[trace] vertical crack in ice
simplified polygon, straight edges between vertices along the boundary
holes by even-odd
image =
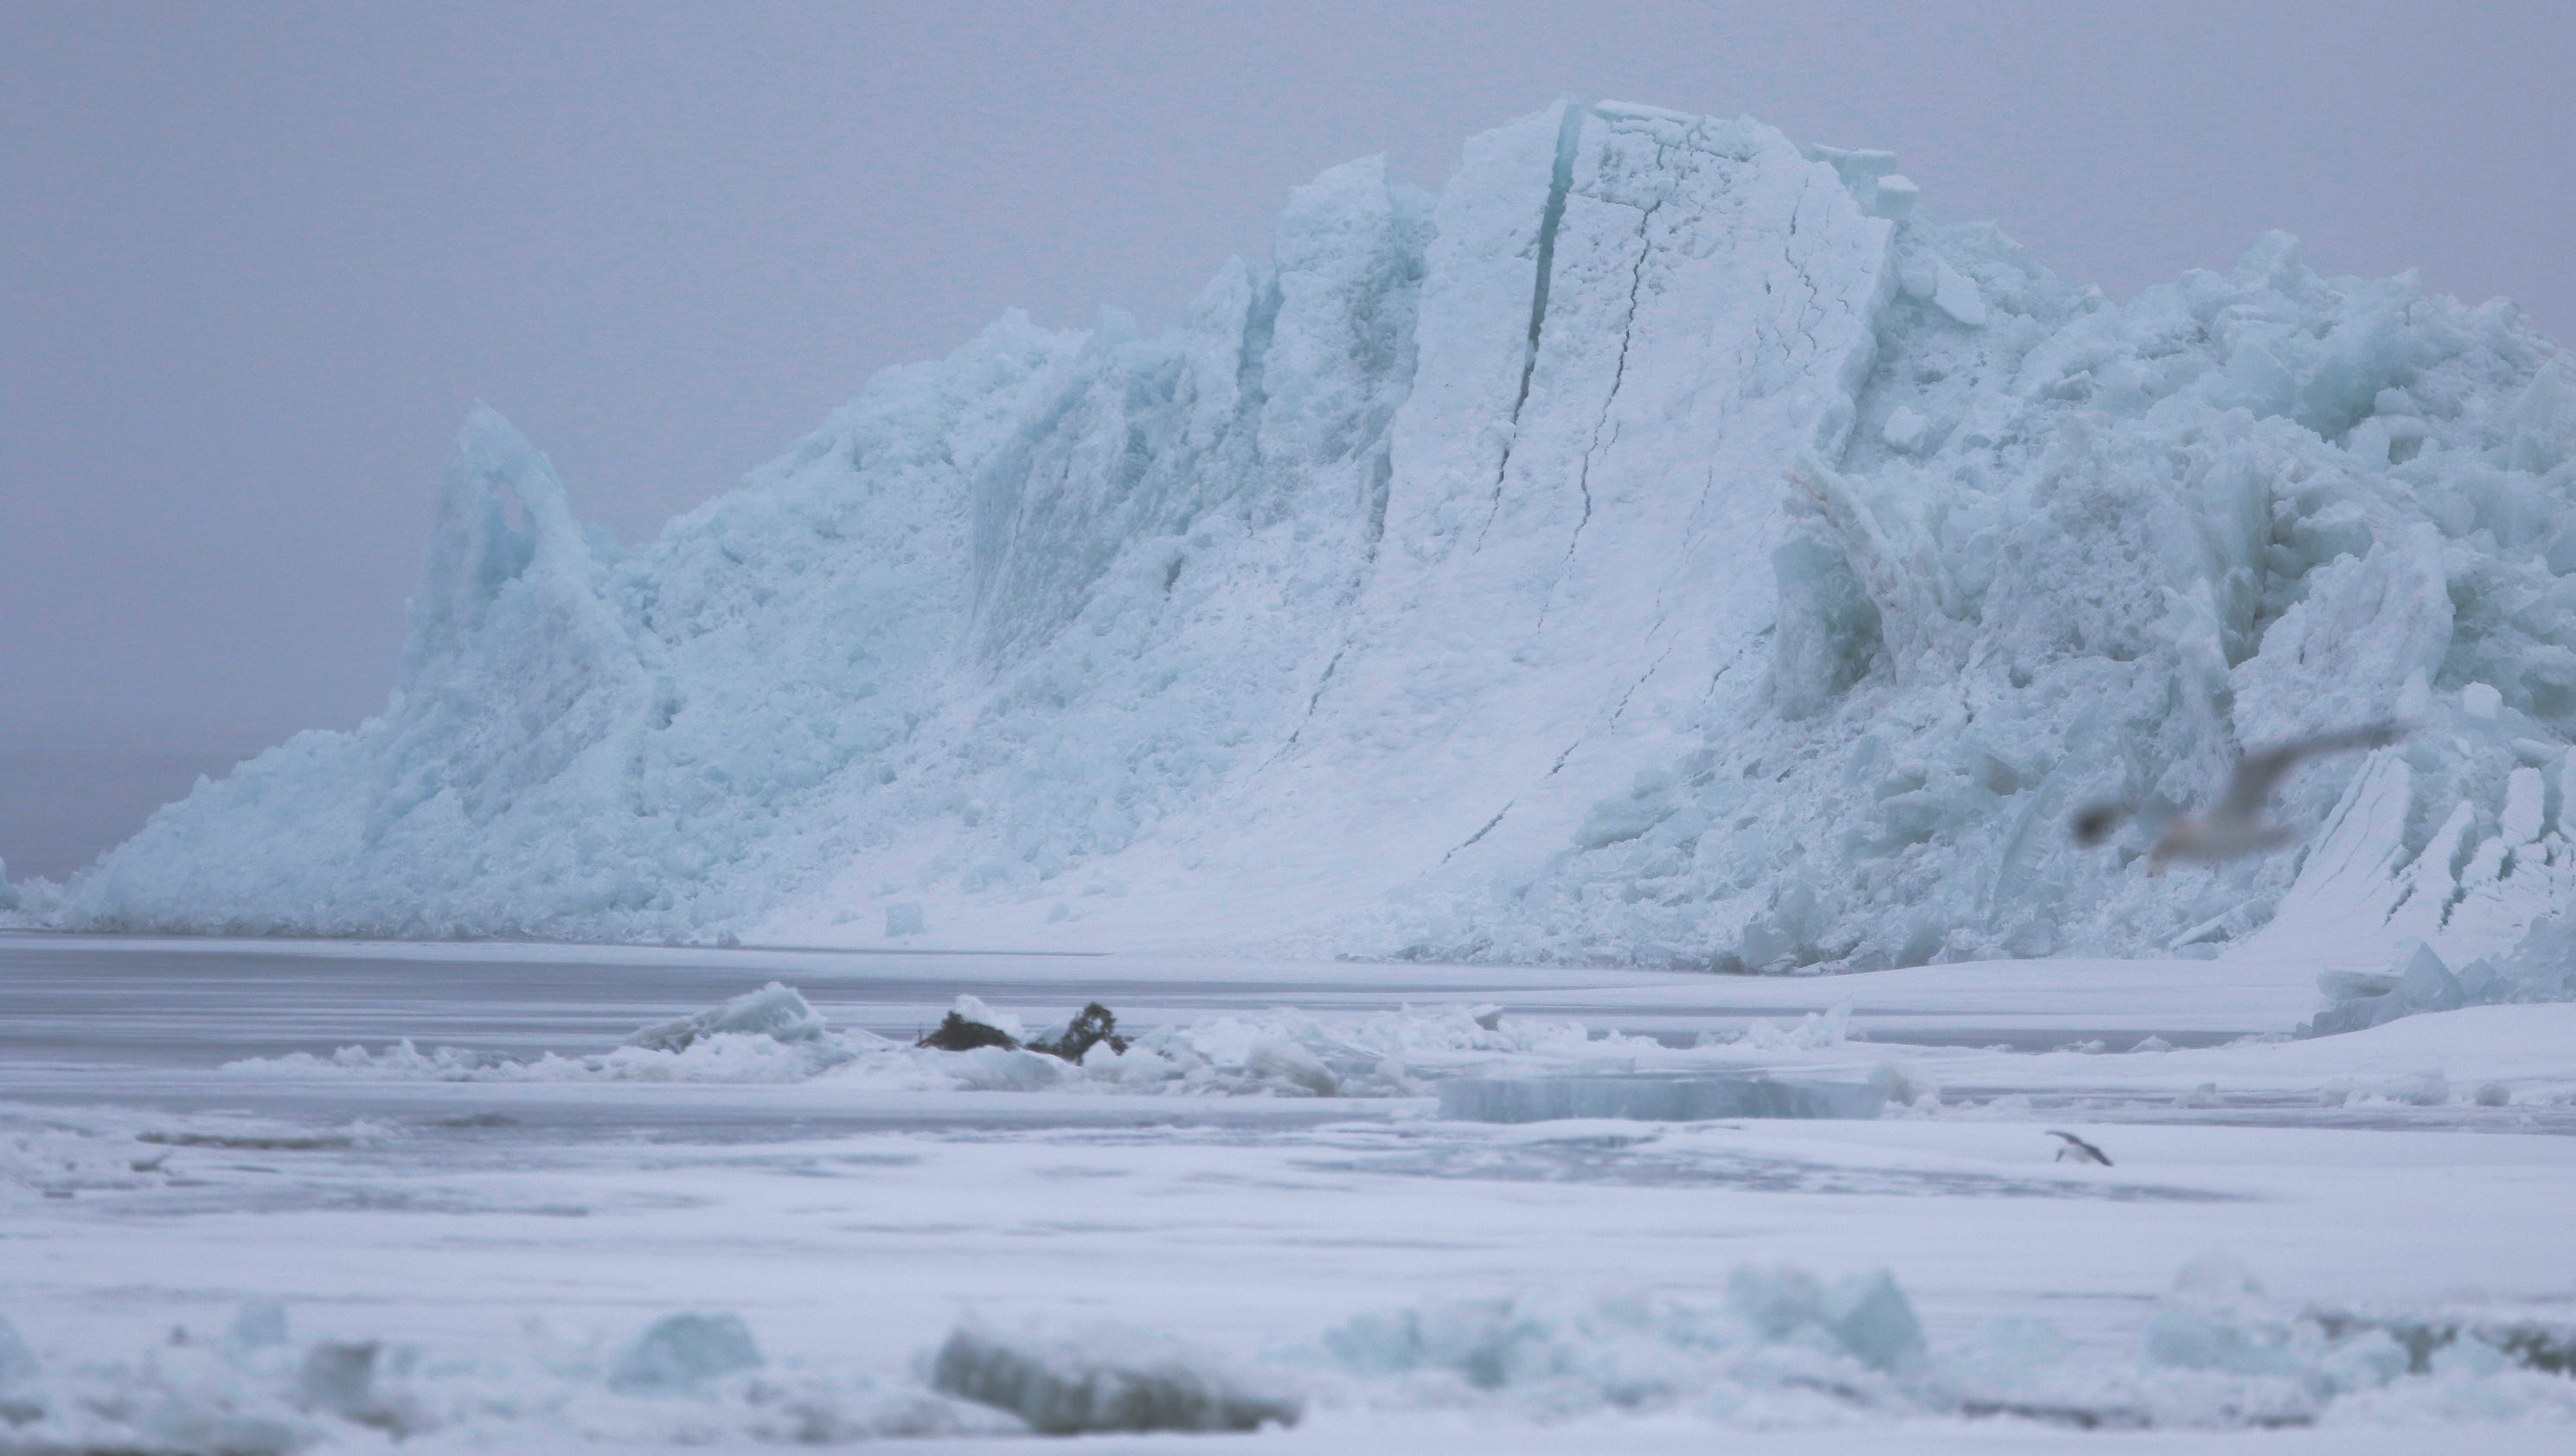
[[[1278,316],[1284,299],[1276,274],[1264,280],[1256,274],[1256,285],[1245,314],[1237,361],[1237,417],[1245,430],[1256,460],[1260,453],[1258,424],[1267,402],[1266,375],[1268,356],[1274,343]]]
[[[1638,252],[1632,266],[1632,279],[1613,378],[1578,468],[1578,487],[1581,498],[1581,513],[1557,575],[1560,584],[1570,571],[1582,534],[1594,510],[1589,487],[1589,469],[1596,456],[1619,437],[1610,417],[1622,387],[1640,300],[1643,271],[1652,247],[1648,232],[1651,219],[1663,204],[1661,198],[1641,210],[1637,236]],[[1553,598],[1552,590],[1549,601],[1542,604],[1537,625],[1543,630]],[[1601,440],[1604,428],[1611,431],[1609,442]]]
[[[1498,812],[1473,834],[1443,855],[1441,863],[1445,864],[1458,853],[1478,842],[1499,825],[1516,803],[1516,799],[1506,803]]]
[[[1640,677],[1630,684],[1608,720],[1608,724],[1614,726],[1624,715],[1636,692],[1659,671],[1672,652],[1675,644],[1668,639],[1663,649]],[[1648,630],[1648,638],[1663,630],[1664,619],[1659,617]]]
[[[1509,430],[1497,469],[1496,482],[1488,517],[1477,538],[1479,547],[1499,511],[1509,462],[1517,437],[1517,423],[1531,391],[1549,297],[1556,241],[1572,182],[1572,173],[1583,120],[1590,114],[1587,108],[1569,103],[1562,117],[1547,199],[1543,209],[1536,245],[1535,278],[1526,339],[1524,366],[1507,423]]]
[[[1256,774],[1263,772],[1275,764],[1300,741],[1304,728],[1310,724],[1320,700],[1348,649],[1346,643],[1333,654],[1311,692],[1297,726],[1274,752],[1252,771]]]

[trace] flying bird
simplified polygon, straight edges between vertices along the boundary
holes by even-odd
[[[2056,1161],[2072,1160],[2081,1164],[2094,1164],[2109,1167],[2113,1162],[2100,1148],[2081,1138],[2063,1131],[2049,1130],[2048,1135],[2062,1140],[2063,1144],[2057,1152]]]
[[[2297,837],[2289,827],[2262,817],[2279,780],[2302,760],[2327,754],[2386,746],[2403,735],[2395,724],[2380,723],[2354,729],[2317,735],[2276,745],[2241,757],[2219,802],[2204,814],[2178,816],[2166,823],[2150,854],[2150,873],[2159,873],[2173,859],[2215,863],[2281,847]],[[2106,802],[2086,806],[2075,815],[2070,828],[2077,843],[2088,847],[2102,843],[2134,810],[2126,803]]]

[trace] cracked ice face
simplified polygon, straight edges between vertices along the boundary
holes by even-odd
[[[399,696],[355,734],[307,734],[206,788],[37,913],[89,924],[430,933],[877,935],[1320,946],[1374,953],[1845,966],[2229,938],[2280,912],[2378,933],[2503,942],[2561,898],[2559,756],[2576,730],[2576,628],[2556,583],[2576,417],[2551,349],[2501,313],[2305,269],[2283,239],[2120,306],[2061,284],[1989,228],[1926,221],[1886,154],[1799,148],[1767,127],[1608,104],[1555,108],[1477,137],[1436,197],[1390,183],[1377,161],[1334,169],[1292,197],[1270,266],[1228,265],[1170,334],[1046,332],[1014,314],[944,361],[892,371],[772,466],[628,552],[581,530],[543,458],[493,416],[469,424],[421,596]],[[2058,831],[2082,802],[2204,803],[2239,746],[2396,714],[2431,727],[2400,765],[2319,765],[2285,783],[2281,814],[2319,847],[2147,883],[2124,844],[2084,857]]]

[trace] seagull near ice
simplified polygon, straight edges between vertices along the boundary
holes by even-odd
[[[2303,759],[2334,753],[2387,746],[2403,735],[2399,727],[2386,722],[2298,739],[2240,757],[2220,802],[2206,814],[2178,816],[2166,824],[2150,854],[2150,874],[2160,873],[2172,859],[2217,863],[2281,847],[2297,837],[2289,827],[2262,817],[2277,783]],[[2133,808],[2117,801],[2086,806],[2073,820],[2073,834],[2081,845],[2101,844]]]
[[[2083,1164],[2112,1166],[2112,1160],[2096,1145],[2071,1133],[2049,1129],[2047,1136],[2061,1140],[2061,1145],[2056,1154],[2055,1161],[2071,1160]]]

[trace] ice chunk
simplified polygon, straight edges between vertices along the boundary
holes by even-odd
[[[249,1300],[239,1306],[228,1329],[226,1339],[234,1347],[243,1351],[283,1346],[289,1339],[288,1313],[280,1305],[264,1300]]]
[[[1891,1370],[1919,1359],[1926,1348],[1920,1325],[1908,1301],[1886,1270],[1851,1277],[1839,1283],[1822,1308],[1823,1323],[1849,1353],[1874,1369]]]
[[[1934,306],[1958,323],[1971,328],[1983,328],[1988,320],[1987,307],[1977,284],[1959,271],[1944,257],[1935,262],[1935,282],[1932,299]]]
[[[884,933],[887,938],[899,938],[922,934],[925,929],[925,908],[918,902],[903,902],[886,907],[884,915]]]
[[[1313,1052],[1293,1041],[1276,1037],[1264,1037],[1254,1042],[1245,1060],[1246,1069],[1256,1076],[1278,1079],[1315,1096],[1334,1096],[1340,1091],[1338,1078]]]
[[[2305,1036],[2322,1036],[2361,1029],[2422,1012],[2451,1010],[2470,1002],[2470,993],[2433,950],[2419,939],[2408,941],[2399,965],[2390,971],[2334,970],[2319,973],[2319,987],[2338,1001],[2300,1029]],[[2481,985],[2492,984],[2496,978],[2493,968],[2482,964]]]
[[[1900,452],[1910,453],[1922,442],[1929,423],[1926,417],[1905,406],[1899,406],[1890,413],[1881,430],[1882,439],[1890,448]]]
[[[1725,1118],[1874,1118],[1881,1115],[1888,1093],[1874,1084],[1778,1080],[1760,1075],[1706,1076],[1641,1074],[1634,1075],[1459,1078],[1439,1084],[1440,1116],[1456,1120],[1502,1123],[1522,1123],[1577,1118],[1659,1121],[1696,1121]]]
[[[2419,942],[2407,960],[2391,995],[2413,1011],[2433,1011],[2453,1009],[2463,1004],[2462,988],[2437,953]]]
[[[363,1424],[386,1424],[389,1412],[376,1387],[377,1364],[383,1348],[379,1341],[320,1341],[307,1352],[296,1382],[296,1403],[308,1410],[321,1411]]]
[[[2274,1317],[2264,1308],[2261,1287],[2242,1263],[2224,1254],[2211,1254],[2189,1264],[2178,1274],[2173,1290],[2160,1305],[2142,1336],[2141,1358],[2151,1365],[2249,1375],[2289,1375],[2298,1372],[2299,1362],[2290,1348],[2291,1332],[2286,1322]]]
[[[1773,550],[1770,558],[1781,605],[1770,659],[1774,697],[1780,713],[1791,718],[1807,718],[1827,710],[1844,691],[1867,675],[1885,656],[1880,614],[1840,547],[1826,531],[1800,528]],[[1675,808],[1667,794],[1646,813],[1632,815],[1627,833],[1594,833],[1601,809],[1577,841],[1599,847],[1644,835]],[[1627,809],[1648,809],[1632,794]]]
[[[607,1377],[610,1388],[624,1394],[657,1396],[698,1392],[721,1377],[761,1367],[764,1361],[745,1323],[731,1313],[683,1312],[659,1318],[616,1356]]]
[[[2498,689],[2484,682],[2472,682],[2461,690],[2461,708],[2472,720],[2491,721],[2496,720],[2502,705],[2502,696]]]
[[[1909,178],[1901,174],[1890,174],[1877,179],[1877,210],[1879,215],[1892,219],[1901,220],[1911,216],[1920,195],[1920,187]]]
[[[2517,847],[2537,842],[2543,833],[2543,792],[2542,775],[2537,768],[2525,766],[2512,770],[2507,779],[2505,802],[2498,819],[2499,835],[2508,847]]]
[[[1014,1412],[1042,1434],[1249,1431],[1268,1425],[1295,1425],[1303,1403],[1271,1382],[1255,1381],[1223,1361],[1173,1342],[1121,1329],[1096,1328],[1068,1338],[1004,1334],[971,1323],[952,1332],[930,1360],[932,1386],[949,1395]]]
[[[0,1315],[0,1420],[15,1425],[36,1421],[44,1415],[47,1404],[43,1392],[43,1369],[37,1357],[5,1317]]]
[[[759,989],[733,998],[703,1013],[643,1028],[628,1038],[625,1045],[656,1051],[681,1051],[708,1037],[727,1034],[766,1037],[782,1043],[814,1042],[826,1035],[826,1023],[795,989],[774,981]]]

